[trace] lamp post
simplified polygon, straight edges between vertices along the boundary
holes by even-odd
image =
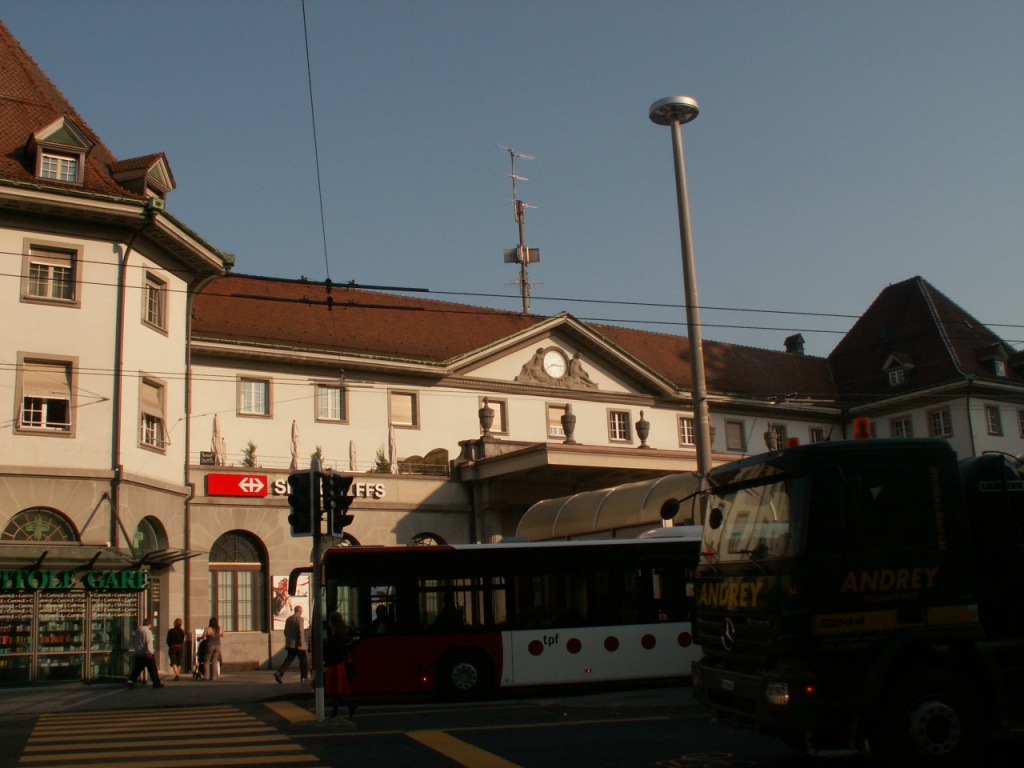
[[[697,461],[697,472],[703,479],[712,467],[710,430],[697,290],[681,128],[682,124],[690,122],[697,117],[700,109],[695,99],[685,96],[673,96],[654,102],[649,109],[649,118],[656,124],[670,127],[672,136],[683,271],[687,325],[690,353]]]

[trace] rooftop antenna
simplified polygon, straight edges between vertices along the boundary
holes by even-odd
[[[509,147],[498,145],[502,149],[508,152],[511,162],[511,171],[508,175],[512,180],[514,218],[518,225],[519,237],[519,244],[516,248],[504,250],[504,263],[514,263],[520,265],[520,273],[516,281],[520,288],[522,299],[522,310],[525,315],[531,311],[530,298],[532,286],[528,277],[528,263],[539,262],[539,249],[527,248],[525,241],[525,210],[533,207],[520,200],[517,195],[516,181],[528,181],[526,177],[517,175],[515,166],[517,159],[534,160],[533,156],[520,153]]]

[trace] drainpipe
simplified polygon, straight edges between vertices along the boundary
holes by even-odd
[[[110,546],[116,550],[119,546],[119,532],[121,528],[120,513],[120,487],[123,481],[122,449],[123,393],[122,371],[124,350],[126,273],[128,261],[137,240],[152,221],[153,211],[151,199],[147,201],[143,207],[143,222],[135,229],[127,243],[119,261],[115,326],[114,377],[112,399],[112,431],[111,466],[113,474],[110,484],[110,505],[112,514],[110,524]]]
[[[967,385],[966,404],[966,409],[970,442],[971,457],[977,456],[971,409],[971,388],[975,380],[974,374],[970,374],[965,377]]]
[[[189,491],[184,503],[184,516],[183,547],[187,555],[191,548],[191,503],[196,493],[195,485],[190,479],[191,427],[192,405],[192,352],[191,337],[193,302],[196,295],[216,279],[225,276],[222,272],[193,282],[189,285],[186,298],[186,320],[185,333],[186,337],[185,400],[185,438],[184,479]],[[184,576],[184,604],[183,608],[187,631],[190,631],[192,613],[191,606],[191,593],[192,557],[186,557],[183,562]]]

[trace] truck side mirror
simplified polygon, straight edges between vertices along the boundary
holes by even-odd
[[[660,509],[660,517],[664,520],[671,520],[678,514],[681,504],[679,499],[670,498],[663,503]]]
[[[714,531],[721,527],[724,521],[724,516],[721,507],[717,506],[712,508],[708,517],[708,524]]]

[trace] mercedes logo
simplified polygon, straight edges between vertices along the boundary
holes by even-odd
[[[727,651],[732,651],[734,647],[736,638],[736,628],[731,618],[726,618],[724,622],[722,635],[721,638],[723,648]]]

